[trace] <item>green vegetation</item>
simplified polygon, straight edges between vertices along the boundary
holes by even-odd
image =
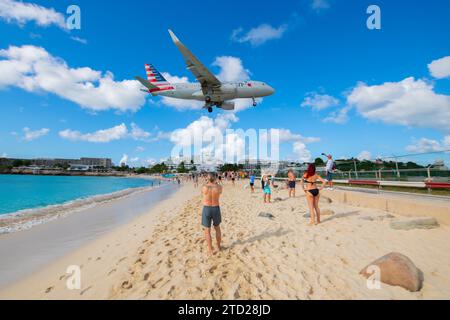
[[[18,160],[14,160],[12,164],[12,167],[16,168],[17,167],[25,166],[29,166],[33,163],[29,160],[24,160],[16,159]]]
[[[413,162],[398,162],[397,165],[395,161],[380,161],[374,162],[366,160],[361,161],[357,159],[352,158],[345,160],[337,160],[335,161],[337,169],[341,171],[355,171],[355,164],[356,162],[356,167],[358,171],[365,171],[388,170],[396,170],[398,165],[398,170],[409,169],[422,169],[427,167],[425,167],[417,164]],[[320,159],[319,157],[316,161]]]
[[[224,172],[233,171],[231,172],[241,171],[245,168],[244,167],[241,163],[240,165],[234,164],[225,164],[221,166],[218,169],[219,172]]]

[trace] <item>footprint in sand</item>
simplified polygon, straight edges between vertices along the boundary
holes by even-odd
[[[89,287],[85,289],[80,292],[80,295],[82,295],[86,292],[92,288],[92,286],[89,286]]]
[[[127,290],[132,288],[132,283],[129,281],[124,281],[121,286],[122,288]]]
[[[53,286],[49,287],[45,290],[46,295],[47,294],[49,293],[55,288]]]
[[[107,276],[109,276],[117,271],[116,269],[112,269],[112,270],[108,272]]]

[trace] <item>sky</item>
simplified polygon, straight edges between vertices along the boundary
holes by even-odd
[[[450,2],[439,0],[418,1],[312,0],[285,1],[283,5],[273,6],[263,2],[229,0],[225,2],[209,1],[170,2],[85,0],[30,1],[0,0],[0,157],[45,158],[110,157],[117,164],[123,161],[135,166],[152,164],[170,156],[174,147],[187,145],[186,136],[207,130],[223,133],[230,129],[280,129],[280,159],[310,161],[324,152],[338,158],[358,157],[363,159],[448,150],[450,143]],[[141,85],[133,80],[135,75],[145,76],[144,63],[151,63],[171,82],[195,81],[166,31],[172,29],[186,46],[214,73],[223,81],[259,80],[270,84],[277,93],[265,98],[254,108],[249,101],[240,101],[236,111],[216,111],[210,114],[197,103],[150,96],[141,91]],[[68,7],[73,4],[81,8],[80,29],[67,29]],[[368,7],[375,3],[380,10],[381,29],[368,29]],[[226,152],[245,148],[241,137],[231,134],[221,146]],[[409,158],[418,161],[431,161],[437,157],[449,161],[448,154]]]

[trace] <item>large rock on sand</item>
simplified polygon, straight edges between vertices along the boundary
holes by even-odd
[[[422,218],[406,220],[393,221],[389,224],[392,229],[398,230],[402,230],[423,229],[431,229],[440,227],[438,222],[435,218],[429,217],[424,217],[426,218]]]
[[[423,274],[408,257],[402,254],[393,252],[386,255],[376,260],[364,268],[360,273],[362,275],[367,278],[373,274],[368,272],[368,268],[371,266],[378,266],[380,270],[380,281],[386,284],[394,286],[399,286],[411,292],[416,292],[421,290],[423,282]]]

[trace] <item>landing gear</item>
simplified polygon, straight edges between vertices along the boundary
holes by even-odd
[[[208,107],[208,112],[211,113],[213,112],[213,108],[212,107]]]
[[[256,107],[257,106],[257,102],[256,102],[255,98],[252,98],[253,102],[253,107]]]
[[[205,102],[208,103],[212,102],[210,101],[212,100],[210,96],[206,96],[205,98]]]

